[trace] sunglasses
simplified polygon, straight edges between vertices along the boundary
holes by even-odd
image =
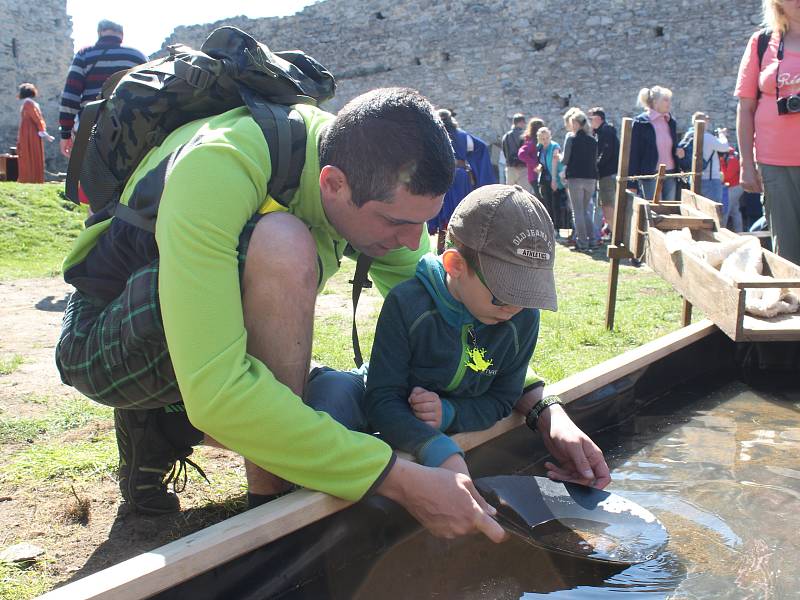
[[[475,265],[462,254],[461,255],[469,266],[475,273],[480,281],[489,291],[492,297],[492,305],[499,307],[509,306],[509,304],[497,298],[493,293],[486,282],[479,268]],[[456,249],[455,244],[451,240],[447,240],[446,247]]]
[[[485,280],[480,270],[473,265],[470,264],[471,267],[475,272],[477,276],[480,281],[489,291],[492,296],[492,305],[499,307],[503,307],[508,306],[508,303],[504,302],[496,297],[491,290]]]

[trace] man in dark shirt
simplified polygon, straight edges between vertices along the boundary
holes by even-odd
[[[68,157],[71,152],[77,117],[84,106],[98,97],[105,82],[112,73],[144,63],[148,60],[140,50],[122,46],[123,32],[122,26],[109,20],[101,20],[98,25],[98,40],[96,44],[79,50],[74,56],[68,72],[65,86],[61,98],[59,119],[60,143],[61,154]]]
[[[603,107],[595,107],[590,109],[588,113],[594,133],[598,143],[597,152],[598,182],[598,202],[601,207],[606,224],[601,233],[601,238],[610,239],[613,220],[616,189],[616,176],[618,171],[619,149],[619,140],[615,128],[606,122],[605,113]]]
[[[522,137],[524,133],[526,122],[525,115],[518,113],[513,116],[512,122],[513,126],[512,129],[505,133],[502,139],[501,146],[506,163],[505,173],[506,175],[506,183],[509,185],[519,185],[529,192],[533,193],[528,178],[526,165],[518,157],[518,151],[523,142]]]

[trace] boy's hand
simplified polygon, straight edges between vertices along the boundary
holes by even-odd
[[[419,419],[437,429],[441,428],[442,418],[442,405],[439,396],[435,393],[418,386],[414,386],[408,399],[414,415]]]
[[[537,423],[537,427],[547,448],[559,464],[545,463],[548,476],[552,479],[577,483],[602,489],[611,482],[610,472],[602,452],[586,434],[575,425],[560,405],[552,405],[542,412]]]

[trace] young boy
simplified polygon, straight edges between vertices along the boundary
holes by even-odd
[[[485,429],[510,414],[522,395],[537,385],[525,379],[538,335],[540,309],[557,310],[554,275],[555,235],[552,223],[543,205],[520,186],[486,185],[472,192],[457,206],[448,226],[447,249],[439,258],[430,254],[420,259],[415,278],[396,286],[387,296],[378,321],[363,406],[370,427],[394,447],[412,453],[425,466],[440,466],[467,473],[462,451],[447,434]],[[604,487],[610,480],[602,452],[571,421],[559,405],[557,396],[548,396],[526,406],[528,427],[539,429],[560,467],[547,463],[551,476]],[[545,426],[537,420],[549,412]]]

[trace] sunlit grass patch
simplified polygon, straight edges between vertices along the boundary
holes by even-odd
[[[15,371],[24,361],[24,357],[19,354],[11,354],[13,355],[0,356],[0,375],[9,375]]]

